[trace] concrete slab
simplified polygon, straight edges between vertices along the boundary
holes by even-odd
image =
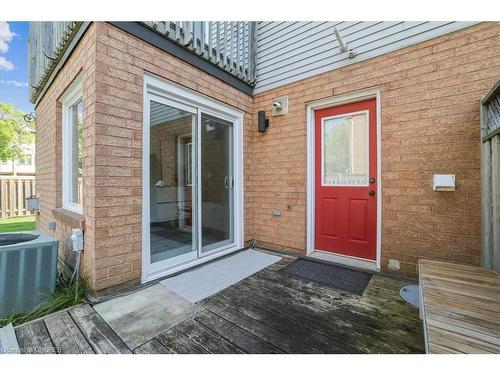
[[[158,284],[140,291],[113,299],[102,303],[97,304],[93,307],[99,314],[120,337],[131,350],[143,344],[155,336],[186,319],[200,312],[203,308],[179,296],[172,291]]]
[[[230,256],[214,261],[195,269],[161,281],[161,284],[183,297],[192,302],[197,302],[217,293],[226,288],[277,262],[282,259],[281,257],[249,249],[242,251]]]
[[[14,329],[12,323],[0,328],[0,354],[19,354],[20,350]]]

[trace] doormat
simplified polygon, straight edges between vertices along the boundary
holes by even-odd
[[[197,302],[210,296],[275,263],[283,258],[276,256],[253,250],[246,250],[233,255],[212,262],[192,270],[159,282],[164,286],[170,289],[184,298],[192,302]]]
[[[300,258],[285,266],[280,271],[296,277],[333,287],[340,290],[359,295],[363,294],[371,279],[372,274],[367,272],[333,264],[329,264],[312,260],[304,259]]]

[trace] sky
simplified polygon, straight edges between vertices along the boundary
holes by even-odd
[[[0,102],[12,103],[16,109],[26,112],[32,112],[34,106],[29,102],[28,85],[28,22],[10,22],[0,21]]]

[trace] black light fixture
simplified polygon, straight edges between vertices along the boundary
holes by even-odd
[[[266,119],[265,111],[258,111],[258,131],[262,133],[266,131],[269,126],[269,121],[270,120]]]

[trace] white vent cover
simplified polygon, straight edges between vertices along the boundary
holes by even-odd
[[[455,175],[453,174],[434,174],[433,179],[433,190],[436,191],[455,191]]]

